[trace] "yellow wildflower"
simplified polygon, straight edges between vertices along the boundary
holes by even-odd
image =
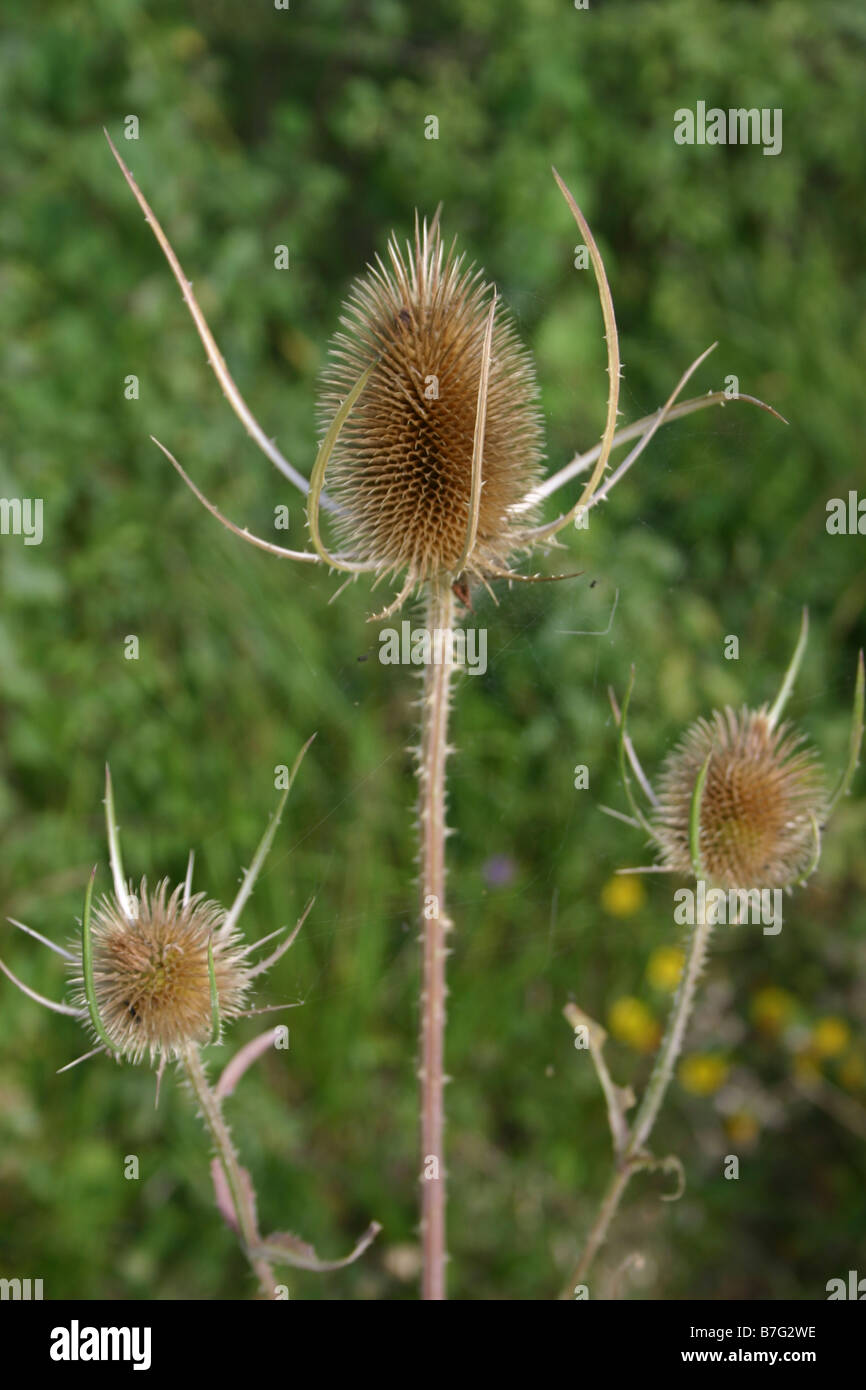
[[[601,892],[601,904],[606,913],[614,917],[625,918],[633,915],[643,906],[646,896],[646,891],[642,882],[636,875],[617,875],[608,880],[604,885]]]
[[[695,1095],[706,1096],[713,1094],[722,1086],[728,1075],[728,1064],[719,1055],[695,1053],[683,1059],[678,1070],[679,1080],[683,1088]]]
[[[776,1036],[793,1013],[795,1002],[792,996],[783,989],[773,986],[769,986],[759,990],[753,997],[751,1003],[751,1015],[758,1029],[770,1036]]]
[[[676,947],[665,946],[656,948],[649,958],[646,974],[651,985],[655,988],[672,992],[677,988],[682,971],[685,958],[684,952]]]
[[[656,1047],[660,1039],[661,1029],[647,1006],[637,998],[626,996],[615,1001],[609,1010],[608,1021],[611,1034],[615,1037],[641,1052],[650,1052]]]
[[[843,1019],[833,1016],[828,1016],[818,1021],[813,1028],[811,1036],[811,1046],[820,1058],[828,1058],[837,1056],[845,1050],[850,1040],[850,1030],[848,1025]]]

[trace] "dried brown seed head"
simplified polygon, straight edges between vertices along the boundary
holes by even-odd
[[[365,370],[376,363],[368,383],[343,428],[331,459],[327,488],[341,510],[336,519],[340,539],[355,556],[385,572],[404,570],[419,580],[443,573],[453,576],[466,542],[471,492],[473,444],[484,339],[492,288],[452,250],[444,254],[437,223],[431,232],[416,223],[415,244],[403,253],[393,237],[388,247],[390,269],[378,259],[355,284],[340,320],[345,330],[334,335],[319,408],[321,431],[326,432],[343,400]],[[515,529],[535,519],[525,497],[540,478],[541,424],[536,404],[537,389],[531,359],[497,303],[493,333],[477,539],[464,568],[475,575],[504,564],[515,545]]]
[[[103,1028],[119,1054],[137,1064],[148,1054],[152,1063],[158,1055],[179,1056],[189,1046],[208,1042],[213,1025],[207,942],[212,941],[214,972],[221,1018],[230,1020],[242,1010],[249,981],[239,932],[224,933],[225,909],[198,893],[184,903],[181,885],[168,896],[168,879],[161,882],[150,896],[145,879],[128,918],[113,895],[105,897],[93,909],[91,920],[94,991]],[[86,1009],[80,942],[74,944],[73,982],[77,1004]]]
[[[810,863],[815,847],[814,821],[820,827],[828,811],[821,763],[790,725],[773,726],[766,708],[757,711],[725,709],[695,723],[666,761],[659,782],[659,802],[653,824],[666,868],[683,876],[691,875],[689,820],[695,783],[708,755],[710,759],[700,809],[700,856],[703,870],[711,884],[724,888],[784,888],[798,881]]]

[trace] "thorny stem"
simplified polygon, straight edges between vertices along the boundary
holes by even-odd
[[[420,750],[418,759],[422,965],[420,1043],[422,1299],[428,1301],[445,1300],[445,1243],[446,1177],[444,1161],[444,1035],[447,993],[445,980],[446,936],[451,926],[445,911],[445,770],[448,751],[448,719],[451,671],[451,637],[454,601],[449,582],[444,577],[431,580],[427,608],[430,660],[424,665]]]
[[[241,1245],[258,1280],[262,1295],[272,1301],[275,1296],[274,1282],[268,1261],[253,1258],[250,1252],[260,1243],[252,1197],[244,1178],[222,1111],[220,1101],[207,1082],[199,1050],[192,1046],[182,1057],[181,1062],[197,1100],[225,1176],[237,1220]]]
[[[665,1098],[692,1014],[697,984],[706,961],[713,922],[707,923],[705,912],[693,928],[682,975],[672,1006],[665,1034],[649,1081],[627,1139],[580,1257],[560,1296],[563,1300],[573,1298],[575,1286],[584,1283],[595,1256],[605,1239],[633,1173],[645,1164],[646,1146]]]

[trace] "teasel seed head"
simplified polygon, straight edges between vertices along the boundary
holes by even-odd
[[[656,792],[647,778],[626,728],[635,677],[634,665],[621,710],[611,689],[610,698],[618,735],[620,777],[631,814],[627,817],[605,807],[601,809],[643,831],[662,859],[650,869],[709,881],[709,885],[725,889],[790,889],[805,882],[820,863],[823,831],[850,789],[858,767],[866,722],[866,666],[862,649],[858,656],[847,760],[831,795],[827,792],[822,764],[801,733],[779,720],[795,684],[808,641],[808,609],[803,609],[798,639],[774,703],[755,710],[744,706],[738,715],[730,706],[694,723],[665,761]],[[645,814],[632,788],[629,766],[651,809]]]
[[[243,1010],[249,987],[249,970],[244,961],[242,934],[231,926],[226,930],[227,910],[201,893],[186,898],[183,884],[169,893],[169,880],[162,880],[151,895],[145,879],[125,912],[114,894],[104,896],[93,907],[91,921],[93,991],[101,1025],[114,1053],[133,1063],[180,1057],[189,1047],[207,1044],[213,1032],[213,1005],[208,950],[211,944],[214,980],[220,1018],[228,1022]],[[87,1007],[81,940],[73,942],[71,969],[74,1002],[84,1011]]]
[[[710,883],[722,888],[785,888],[801,880],[814,856],[817,830],[826,820],[829,806],[822,766],[816,754],[790,724],[775,725],[766,706],[754,711],[744,707],[738,714],[729,707],[693,724],[665,762],[658,784],[658,801],[652,825],[665,869],[687,877],[694,871],[690,848],[690,819],[696,782],[707,764],[699,811],[699,843],[701,867]]]
[[[105,818],[113,891],[94,905],[93,896],[98,864],[93,867],[85,892],[80,934],[67,950],[20,921],[8,921],[64,959],[71,978],[73,1002],[57,1002],[43,996],[15,976],[1,959],[0,970],[21,992],[51,1011],[88,1022],[98,1046],[60,1069],[65,1070],[103,1052],[138,1064],[147,1055],[153,1064],[159,1057],[157,1089],[168,1059],[188,1059],[204,1044],[221,1041],[222,1024],[243,1014],[267,1012],[295,1005],[279,1005],[249,1010],[244,1007],[251,982],[269,970],[293,944],[313,904],[312,898],[289,935],[283,927],[256,942],[245,945],[237,924],[265,862],[298,770],[315,735],[302,746],[289,773],[281,796],[229,909],[192,891],[194,852],[190,852],[185,882],[170,892],[167,878],[150,894],[144,878],[136,896],[125,875],[110,770],[105,768]],[[284,939],[270,954],[249,964],[248,954],[279,935]]]
[[[365,370],[372,368],[368,382],[341,431],[329,465],[327,487],[337,506],[336,527],[341,540],[360,560],[383,572],[406,571],[415,582],[461,569],[480,576],[503,565],[517,544],[516,531],[535,518],[525,499],[540,479],[542,441],[533,364],[497,300],[494,314],[483,448],[483,476],[475,540],[468,555],[464,554],[472,497],[472,460],[485,336],[494,293],[478,269],[464,264],[464,257],[443,249],[437,217],[430,228],[416,220],[414,246],[407,244],[405,256],[394,237],[388,246],[389,267],[378,258],[355,283],[340,319],[344,329],[334,337],[319,406],[320,429],[324,436],[343,400]]]

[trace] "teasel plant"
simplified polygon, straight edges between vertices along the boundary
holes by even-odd
[[[213,1086],[208,1080],[205,1052],[223,1043],[224,1028],[238,1018],[297,1007],[293,1004],[251,1007],[255,984],[292,946],[313,904],[311,900],[288,936],[265,957],[254,958],[259,948],[288,930],[283,927],[257,941],[245,943],[238,922],[269,853],[294,780],[311,738],[297,757],[276,808],[229,909],[192,889],[194,854],[190,853],[185,881],[172,889],[165,878],[151,890],[143,878],[137,890],[125,876],[110,771],[106,765],[105,798],[106,829],[113,891],[94,902],[95,866],[87,882],[79,933],[66,948],[13,918],[8,921],[62,958],[68,974],[70,1003],[50,1000],[20,981],[1,960],[0,969],[23,994],[55,1013],[73,1018],[89,1032],[94,1046],[61,1069],[61,1073],[100,1055],[136,1065],[146,1060],[156,1072],[156,1105],[166,1065],[175,1062],[193,1097],[214,1152],[211,1169],[216,1205],[227,1225],[235,1233],[257,1283],[259,1298],[273,1300],[281,1296],[273,1266],[284,1265],[321,1272],[339,1269],[360,1257],[381,1229],[374,1221],[347,1257],[322,1261],[312,1246],[287,1231],[264,1236],[259,1231],[256,1194],[250,1174],[241,1164],[222,1105],[254,1062],[277,1043],[281,1028],[271,1028],[238,1049]]]
[[[452,926],[445,902],[446,764],[449,753],[449,716],[454,684],[452,635],[471,603],[471,586],[481,584],[496,602],[492,586],[496,581],[535,583],[573,576],[525,574],[512,567],[516,558],[560,546],[557,537],[607,498],[664,424],[729,399],[722,391],[680,401],[681,392],[716,344],[699,354],[659,411],[618,430],[621,365],[613,301],[600,252],[585,218],[556,170],[553,175],[586,244],[599,293],[605,332],[609,386],[605,424],[600,443],[545,478],[542,471],[542,436],[533,361],[519,342],[493,285],[442,240],[439,209],[429,223],[416,218],[414,240],[402,249],[396,238],[355,283],[333,341],[317,410],[321,440],[309,479],[286,459],[243,400],[167,236],[107,132],[110,148],[179,285],[209,361],[235,414],[267,458],[305,496],[310,549],[283,548],[230,521],[198,487],[164,443],[153,440],[203,506],[234,535],[274,556],[337,571],[348,584],[363,574],[400,583],[396,596],[369,621],[389,618],[416,592],[424,601],[426,630],[445,658],[424,664],[417,757],[421,963],[420,1034],[420,1171],[423,1299],[441,1301],[446,1295],[444,1116],[447,940]],[[540,519],[545,500],[583,474],[589,474],[575,502],[552,521]],[[633,447],[609,474],[611,454],[629,443]],[[777,413],[750,395],[736,397]],[[336,541],[322,533],[326,515]]]
[[[662,1200],[677,1200],[686,1186],[683,1165],[677,1155],[655,1158],[648,1145],[677,1064],[694,1010],[698,983],[706,967],[716,913],[707,909],[711,888],[735,895],[734,922],[740,921],[750,892],[782,889],[788,894],[805,885],[820,863],[823,832],[850,787],[858,766],[864,728],[864,654],[859,652],[847,761],[834,790],[829,794],[821,759],[795,726],[781,720],[804,656],[808,634],[808,611],[804,609],[797,643],[774,704],[734,711],[730,706],[692,724],[665,760],[655,791],[643,769],[626,727],[635,676],[633,667],[621,711],[611,689],[610,701],[618,732],[619,770],[629,813],[600,808],[644,834],[658,855],[656,864],[620,873],[656,872],[691,878],[705,890],[694,894],[697,910],[687,938],[681,974],[649,1080],[631,1122],[627,1114],[637,1102],[633,1089],[613,1082],[604,1055],[605,1029],[571,1001],[563,1015],[593,1062],[605,1098],[614,1156],[613,1173],[579,1257],[560,1296],[563,1300],[581,1296],[596,1256],[605,1241],[631,1179],[638,1171],[659,1169],[677,1174],[677,1188]],[[631,771],[646,804],[642,806],[632,786]]]

